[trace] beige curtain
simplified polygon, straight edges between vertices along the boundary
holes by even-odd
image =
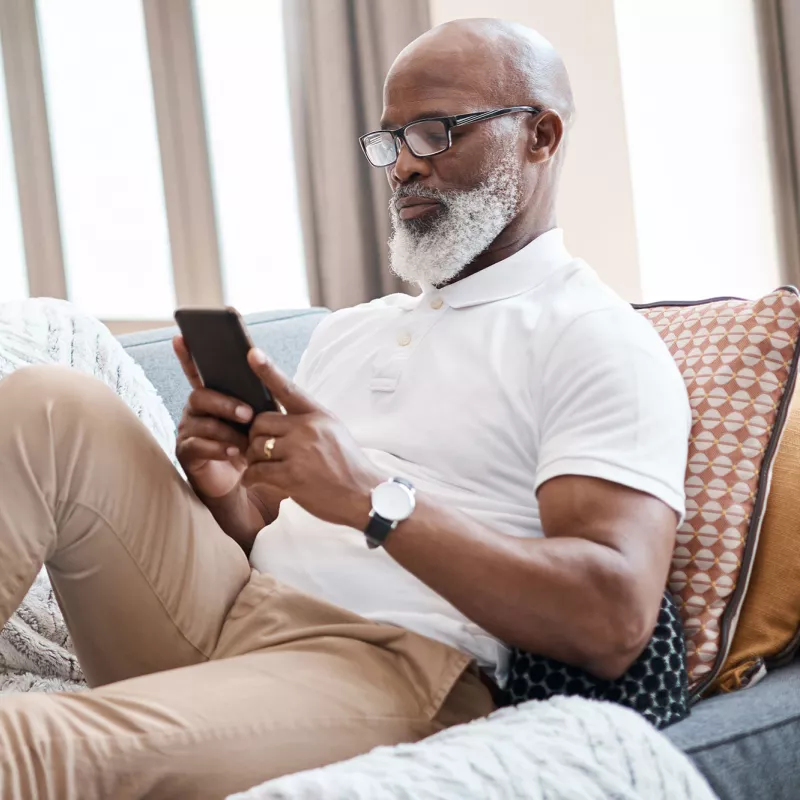
[[[370,168],[362,154],[356,137],[378,127],[382,108],[382,89],[385,73],[401,49],[429,27],[428,0],[284,0],[284,18],[292,111],[293,138],[311,303],[337,309],[407,288],[388,272],[386,243],[389,235],[388,203],[390,195],[384,171]]]
[[[771,148],[774,180],[777,196],[777,219],[781,243],[784,278],[786,282],[800,286],[800,0],[754,0],[761,37],[761,49],[771,122]]]

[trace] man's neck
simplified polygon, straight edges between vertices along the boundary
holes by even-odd
[[[523,229],[521,226],[509,225],[494,241],[489,247],[452,279],[444,283],[440,287],[452,284],[471,276],[495,264],[508,258],[523,249],[533,241],[543,234],[556,227],[555,216],[547,222]]]

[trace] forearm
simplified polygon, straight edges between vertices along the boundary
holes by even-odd
[[[600,677],[614,677],[625,670],[647,640],[657,609],[643,609],[631,592],[630,568],[622,555],[612,548],[579,538],[519,538],[492,531],[465,514],[449,511],[420,498],[415,513],[391,534],[385,548],[394,559],[480,626],[508,644],[581,667]]]

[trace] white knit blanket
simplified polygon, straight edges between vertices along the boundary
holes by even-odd
[[[172,457],[174,452],[174,426],[167,410],[141,368],[134,362],[104,325],[67,302],[49,299],[34,299],[23,302],[0,304],[0,380],[11,371],[27,365],[48,363],[66,365],[101,379],[121,397],[153,433],[166,452]],[[0,632],[0,692],[79,690],[85,686],[80,668],[72,651],[68,634],[46,573],[43,569],[21,606]]]
[[[638,714],[621,706],[573,697],[558,697],[496,712],[487,719],[452,728],[417,744],[378,748],[365,755],[327,767],[287,776],[232,796],[228,800],[466,800],[714,800],[715,795],[690,761]]]

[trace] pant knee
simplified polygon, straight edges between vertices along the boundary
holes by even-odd
[[[21,368],[0,379],[0,422],[20,421],[30,414],[37,415],[44,408],[57,409],[59,418],[68,420],[98,413],[101,409],[122,403],[114,392],[101,381],[85,373],[60,365],[35,365]]]

